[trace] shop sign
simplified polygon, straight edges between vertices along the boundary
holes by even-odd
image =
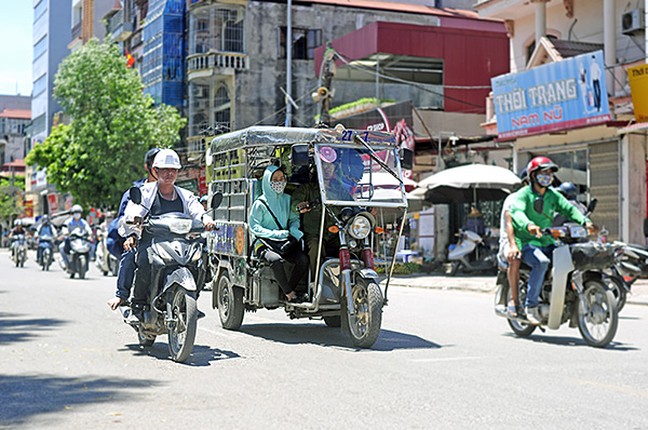
[[[648,121],[648,63],[627,69],[634,111],[635,119],[639,122],[643,122]]]
[[[607,122],[611,119],[608,103],[603,54],[600,50],[534,68],[528,71],[503,75],[491,79],[499,138],[504,140],[519,137],[588,126]]]
[[[57,212],[59,208],[58,207],[58,197],[56,193],[48,193],[47,195],[47,199],[50,213]]]

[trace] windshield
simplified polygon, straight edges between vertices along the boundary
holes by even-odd
[[[373,154],[382,161],[383,167],[372,155],[372,151],[363,147],[316,145],[316,154],[315,158],[323,201],[330,204],[360,206],[380,206],[403,207],[407,205],[403,187],[399,179],[402,175],[396,149],[392,148],[375,148]]]

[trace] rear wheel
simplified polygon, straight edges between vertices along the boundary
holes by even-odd
[[[173,294],[172,301],[172,313],[171,317],[173,321],[172,325],[168,329],[168,344],[170,353],[173,360],[177,362],[183,362],[188,358],[192,351],[195,339],[197,327],[197,309],[195,293],[186,291],[182,288],[177,288]]]
[[[244,315],[243,294],[243,290],[233,286],[230,280],[228,272],[224,270],[219,277],[217,287],[217,298],[219,314],[221,322],[223,328],[230,330],[238,330],[242,323]]]
[[[590,280],[585,283],[583,297],[578,306],[578,325],[580,333],[587,344],[594,347],[605,347],[611,342],[616,333],[618,325],[618,315],[616,303],[613,293],[607,289],[605,284],[596,280]]]
[[[627,292],[622,280],[618,277],[614,276],[610,276],[608,285],[615,299],[617,309],[617,313],[621,311],[625,305],[627,297]]]
[[[524,323],[517,319],[507,319],[508,324],[516,335],[520,337],[528,337],[535,331],[536,327],[535,325]],[[521,276],[518,286],[518,309],[523,309],[522,303],[525,303],[526,298],[527,288],[526,279]],[[511,289],[508,287],[506,297],[506,303],[508,304],[512,299]]]
[[[381,325],[383,300],[381,291],[378,285],[374,282],[364,280],[360,280],[357,284],[352,287],[354,311],[354,315],[349,315],[346,298],[342,298],[342,309],[341,320],[343,325],[350,335],[354,346],[361,348],[370,348],[376,341],[380,333]]]

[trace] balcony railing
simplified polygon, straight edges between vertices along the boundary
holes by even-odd
[[[204,70],[207,70],[216,68],[221,69],[227,69],[236,71],[247,70],[249,69],[249,58],[246,54],[223,52],[211,52],[203,54],[195,54],[188,57],[188,73]]]
[[[108,19],[107,32],[113,35],[112,36],[113,40],[117,41],[121,41],[125,40],[132,35],[133,31],[133,26],[132,22],[125,22],[124,17],[124,12],[122,8]]]

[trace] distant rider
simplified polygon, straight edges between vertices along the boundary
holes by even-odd
[[[58,234],[56,229],[51,223],[48,215],[43,215],[41,219],[41,223],[36,231],[36,237],[38,238],[37,257],[37,261],[40,265],[45,246],[53,246],[53,240]],[[45,241],[41,240],[43,236],[49,236],[50,240],[49,245],[47,245]]]
[[[563,182],[557,189],[564,197],[584,215],[587,215],[588,209],[584,204],[577,200],[578,192],[578,188],[574,183],[570,182]],[[569,221],[561,214],[557,214],[554,218],[553,225],[556,226],[560,226]]]
[[[70,242],[70,234],[77,229],[81,229],[85,234],[88,241],[92,238],[92,229],[86,220],[82,218],[83,209],[80,205],[76,204],[71,209],[72,215],[74,216],[63,225],[62,232],[66,239],[59,245],[59,250],[65,270],[69,267]]]
[[[26,236],[27,233],[25,229],[21,220],[14,220],[14,228],[10,232],[8,236],[11,242],[10,248],[11,252],[10,254],[11,258],[15,258],[15,251],[17,246],[15,238],[16,236],[21,235]]]
[[[554,239],[550,236],[543,235],[543,230],[551,226],[555,212],[560,213],[579,224],[593,227],[591,221],[582,214],[561,195],[557,190],[550,188],[554,179],[553,175],[559,168],[548,157],[539,156],[532,159],[526,167],[530,185],[519,191],[510,211],[515,231],[515,237],[524,262],[531,267],[525,306],[525,311],[529,322],[535,325],[540,325],[540,316],[538,310],[539,297],[546,272],[551,261],[551,255],[554,245]]]

